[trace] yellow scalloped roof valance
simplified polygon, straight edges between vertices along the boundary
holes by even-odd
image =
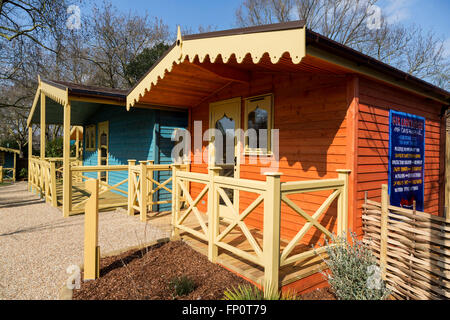
[[[254,64],[258,64],[265,53],[269,55],[271,63],[276,64],[285,53],[289,53],[293,64],[299,64],[306,53],[306,46],[304,22],[297,22],[280,29],[274,28],[262,29],[257,27],[244,29],[238,29],[221,32],[213,32],[208,34],[187,36],[183,39],[179,26],[178,28],[177,39],[175,43],[162,59],[153,66],[150,70],[127,95],[127,109],[135,105],[151,88],[157,84],[159,80],[164,78],[166,74],[171,72],[174,65],[179,64],[187,60],[192,64],[196,58],[201,64],[208,57],[210,62],[213,64],[220,55],[223,63],[227,63],[233,55],[238,63],[242,63],[245,57],[250,55]],[[247,32],[239,32],[239,30],[244,30]]]

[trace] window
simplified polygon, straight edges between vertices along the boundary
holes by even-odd
[[[245,154],[271,154],[271,129],[273,129],[273,98],[272,93],[268,95],[247,98],[245,101],[245,129],[246,133],[245,140]]]
[[[89,151],[95,151],[95,150],[96,142],[95,144],[96,138],[96,126],[94,125],[90,125],[86,127],[86,150]]]

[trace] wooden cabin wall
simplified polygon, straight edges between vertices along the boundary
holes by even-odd
[[[172,131],[176,128],[186,128],[188,120],[187,112],[175,112],[152,109],[133,108],[129,111],[126,111],[125,107],[113,106],[103,106],[96,111],[90,119],[90,122],[85,124],[84,129],[86,133],[86,126],[93,124],[96,125],[95,151],[90,151],[84,150],[83,161],[83,165],[98,165],[98,154],[97,150],[98,138],[98,123],[106,121],[109,121],[109,144],[108,148],[109,152],[108,165],[127,165],[130,158],[138,161],[147,160],[153,160],[157,163],[171,163],[171,152],[173,145],[171,138]],[[123,171],[108,173],[108,184],[111,185],[117,184],[127,178],[129,172]],[[155,176],[163,181],[167,178],[167,174],[162,173]],[[161,192],[161,198],[165,199],[170,197],[165,190]],[[84,175],[97,179],[97,173],[84,173]],[[128,191],[128,184],[126,183],[118,187],[124,191]],[[159,209],[164,210],[169,210],[170,205]],[[83,145],[86,146],[86,140]]]
[[[209,128],[209,103],[240,96],[244,98],[267,93],[274,93],[274,127],[280,130],[279,139],[280,150],[279,167],[276,171],[283,172],[281,180],[286,181],[324,179],[337,177],[336,169],[345,169],[347,164],[347,141],[346,114],[347,110],[346,81],[346,76],[307,74],[293,74],[263,75],[255,75],[250,85],[240,84],[231,85],[198,106],[192,109],[191,120],[191,128],[194,128],[194,121],[202,120],[203,132]],[[300,229],[306,221],[286,206],[282,204],[282,238],[291,239]],[[331,192],[319,192],[321,193],[288,196],[308,213],[313,214]],[[240,169],[240,177],[246,179],[265,180],[265,176],[261,174],[261,168],[268,165],[241,164]],[[244,220],[249,226],[262,228],[262,204]],[[333,229],[336,229],[336,204],[335,202],[321,220],[322,224]],[[256,197],[256,195],[243,192],[240,195],[240,211],[244,210]],[[303,241],[308,244],[316,242],[320,235],[313,227]],[[191,163],[191,172],[207,173],[207,163],[197,164]],[[193,183],[190,188],[194,194],[200,192],[202,186]],[[244,124],[244,102],[242,99],[241,114],[241,124]],[[204,142],[201,150],[194,150],[195,153],[204,152],[208,142]],[[206,211],[206,196],[201,204],[202,210]]]
[[[424,211],[431,214],[438,215],[443,215],[443,196],[442,192],[444,180],[443,163],[444,159],[445,127],[440,115],[442,105],[438,103],[395,88],[390,87],[368,79],[360,78],[359,85],[359,102],[357,178],[357,231],[361,234],[361,217],[365,191],[367,191],[369,200],[381,201],[381,184],[388,184],[389,113],[389,109],[413,114],[425,117],[425,181],[424,192],[425,198]]]
[[[14,168],[14,153],[10,152],[4,152],[4,162],[3,167],[6,168]],[[17,157],[18,159],[18,154]]]

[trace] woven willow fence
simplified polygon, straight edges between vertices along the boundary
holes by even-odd
[[[363,220],[364,240],[372,249],[379,260],[383,277],[392,291],[392,295],[398,299],[450,299],[450,221],[444,218],[413,210],[409,210],[388,205],[387,185],[383,185],[381,203],[367,200],[363,206]]]

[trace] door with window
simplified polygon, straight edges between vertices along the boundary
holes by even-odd
[[[239,160],[240,144],[239,137],[235,131],[240,128],[241,106],[241,97],[237,98],[221,101],[210,104],[210,129],[216,129],[221,132],[220,136],[214,138],[211,149],[210,160],[215,166],[222,167],[218,174],[221,176],[239,178]],[[239,202],[239,191],[225,188],[225,192],[236,210],[238,210]],[[231,216],[232,214],[230,210],[225,204],[224,200],[220,198],[220,204],[219,215],[223,217]]]
[[[107,120],[106,122],[102,122],[98,124],[98,164],[101,165],[108,165],[108,157],[109,151],[108,153],[109,131],[109,124]],[[108,179],[108,173],[105,171],[101,172],[99,172],[99,179],[107,183]]]

